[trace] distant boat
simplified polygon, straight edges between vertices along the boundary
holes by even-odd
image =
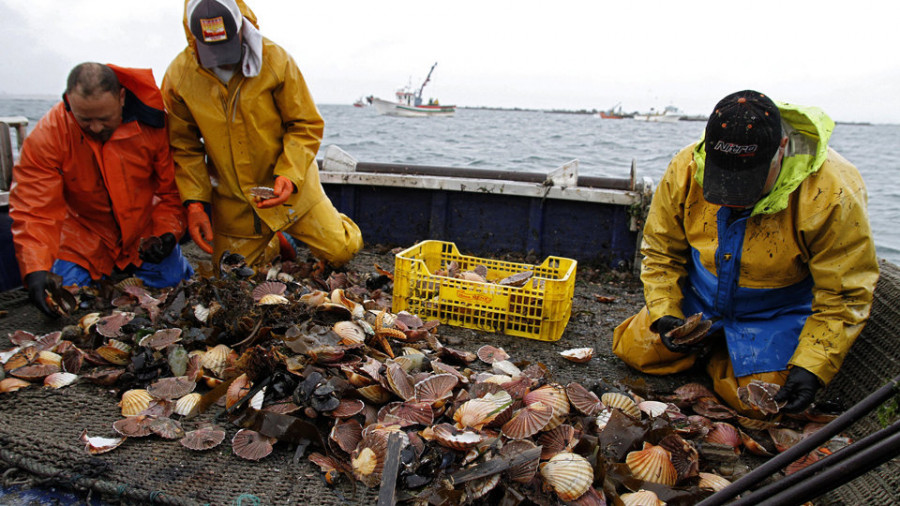
[[[601,118],[606,119],[622,119],[626,117],[622,110],[621,104],[617,104],[609,109],[605,111],[600,111],[596,114]]]
[[[366,98],[361,97],[354,102],[352,106],[360,108],[366,107],[371,104],[374,98],[374,97],[370,95],[371,96],[365,97]]]
[[[437,64],[436,62],[431,68],[424,82],[417,90],[412,90],[408,86],[395,92],[397,100],[393,102],[374,97],[369,97],[371,102],[375,107],[378,114],[390,116],[407,117],[453,116],[456,110],[456,105],[441,105],[437,99],[430,99],[427,104],[423,103],[422,94],[425,85],[430,81],[430,77]]]
[[[651,109],[650,113],[644,114],[635,114],[633,117],[634,120],[651,122],[676,122],[685,117],[684,113],[674,106],[666,106],[662,112]]]

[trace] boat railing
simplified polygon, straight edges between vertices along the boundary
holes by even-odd
[[[0,206],[8,206],[8,193],[12,179],[12,169],[18,158],[18,155],[27,132],[28,119],[23,116],[12,116],[6,117],[0,116]],[[11,135],[13,131],[15,132],[16,142],[15,148],[13,147]]]

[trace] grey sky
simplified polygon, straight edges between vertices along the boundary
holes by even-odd
[[[366,94],[390,99],[395,89],[409,83],[419,85],[433,62],[440,62],[424,94],[457,105],[573,109],[608,108],[620,102],[626,112],[675,105],[689,113],[706,115],[721,96],[746,87],[765,92],[777,100],[820,106],[836,120],[900,123],[897,84],[900,80],[900,59],[891,55],[900,44],[894,16],[884,11],[885,2],[858,1],[851,5],[829,1],[568,1],[458,1],[451,2],[246,0],[258,17],[262,33],[287,49],[297,61],[318,103],[349,103]],[[171,60],[186,45],[182,24],[183,2],[176,0],[0,0],[0,43],[4,49],[0,64],[0,95],[60,95],[69,69],[83,60],[152,68],[159,82]]]

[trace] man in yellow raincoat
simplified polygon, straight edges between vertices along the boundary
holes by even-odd
[[[170,140],[176,165],[176,181],[183,201],[188,207],[189,232],[195,243],[218,259],[226,250],[243,255],[251,266],[273,260],[279,250],[279,231],[306,243],[313,254],[337,267],[349,261],[363,245],[358,225],[335,209],[321,186],[315,158],[325,126],[296,63],[285,50],[259,34],[254,13],[240,0],[187,0],[185,6],[184,25],[189,46],[172,61],[161,85],[169,117]],[[269,198],[256,196],[256,187],[270,187]],[[204,211],[205,204],[211,204],[212,221]]]
[[[710,353],[706,367],[717,393],[738,411],[753,417],[761,414],[738,399],[737,389],[755,379],[782,385],[775,399],[790,413],[807,409],[819,389],[830,382],[867,320],[879,271],[867,215],[867,193],[857,169],[827,145],[835,123],[820,109],[775,102],[761,93],[748,90],[728,95],[715,106],[701,141],[685,148],[672,159],[655,193],[644,230],[642,274],[646,307],[615,329],[613,351],[632,367],[650,374],[667,374],[687,370],[696,362],[698,348],[676,343],[668,333],[683,324],[685,316],[700,313],[714,324],[703,345]]]

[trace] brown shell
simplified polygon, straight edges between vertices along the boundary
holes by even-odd
[[[233,406],[250,392],[252,385],[246,374],[242,373],[241,375],[234,379],[227,389],[225,397],[225,407],[230,408]]]
[[[0,381],[0,393],[6,393],[13,392],[18,390],[32,385],[32,383],[18,378],[14,378],[8,377]]]
[[[389,401],[392,396],[391,392],[382,387],[378,383],[366,386],[357,388],[357,392],[371,402],[375,404],[383,404]]]
[[[184,447],[197,451],[204,451],[216,447],[224,441],[226,435],[225,431],[215,426],[206,426],[186,433],[179,441]]]
[[[728,423],[722,422],[714,422],[710,431],[705,436],[704,440],[708,442],[730,446],[737,452],[742,443],[740,434],[737,428]]]
[[[283,296],[287,287],[284,283],[276,281],[265,281],[256,286],[251,293],[254,301],[259,302],[265,295],[274,295]]]
[[[232,448],[234,453],[238,456],[245,459],[257,461],[269,455],[273,450],[274,438],[270,438],[252,430],[246,429],[241,429],[235,435],[232,440]]]
[[[430,403],[434,404],[441,403],[450,397],[459,380],[455,375],[447,373],[442,373],[433,375],[415,384],[414,389],[415,393],[414,397],[417,401]]]
[[[342,450],[349,454],[357,447],[362,438],[362,426],[359,421],[353,419],[348,420],[336,420],[334,425],[330,431],[329,438],[337,443]]]
[[[84,361],[84,353],[79,349],[74,346],[62,353],[61,368],[65,372],[77,374],[80,372]]]
[[[122,337],[121,328],[135,317],[134,313],[118,311],[115,311],[108,316],[100,318],[96,321],[94,327],[100,335],[109,338]]]
[[[529,483],[533,478],[538,468],[541,459],[537,455],[534,459],[511,467],[506,471],[510,479],[519,483]],[[525,451],[537,447],[534,443],[526,439],[521,440],[515,440],[507,442],[500,450],[500,453],[504,458],[511,459],[515,456]]]
[[[261,186],[252,187],[249,191],[249,195],[253,198],[261,200],[265,200],[273,198],[276,196],[274,189],[270,187]]]
[[[140,345],[143,346],[149,347],[155,350],[162,350],[171,345],[181,340],[182,329],[178,328],[170,328],[156,331],[154,334],[147,336],[141,340]]]
[[[752,437],[742,431],[738,430],[743,445],[751,454],[768,457],[772,457],[774,455]]]
[[[113,423],[113,428],[120,434],[127,437],[142,437],[149,436],[152,432],[149,425],[153,421],[153,417],[146,415],[137,415],[135,416],[128,416]]]
[[[738,397],[743,404],[759,411],[767,415],[777,414],[787,402],[778,403],[773,399],[780,389],[780,385],[765,382],[758,380],[751,380],[750,383],[737,389],[737,393]]]
[[[604,405],[598,397],[592,392],[579,383],[575,382],[571,382],[566,387],[567,396],[571,404],[580,412],[588,416],[594,416],[604,409]]]
[[[678,474],[671,460],[670,454],[665,448],[645,442],[642,450],[629,452],[626,456],[625,461],[634,476],[639,479],[669,486],[675,485],[678,477]]]
[[[412,425],[421,425],[430,426],[434,420],[434,413],[430,403],[412,402],[394,402],[385,405],[379,411],[377,418],[378,423],[385,425],[398,425],[401,427],[406,427]]]
[[[392,391],[405,401],[407,401],[415,398],[415,389],[412,378],[403,369],[399,364],[389,361],[386,365],[386,369],[385,378]]]
[[[365,403],[361,400],[357,399],[349,399],[345,398],[340,400],[340,405],[330,413],[332,417],[341,419],[342,418],[349,418],[362,412],[365,407]]]
[[[618,409],[630,417],[637,419],[641,419],[641,412],[638,406],[632,398],[624,394],[616,392],[607,392],[601,396],[601,401],[608,407]]]
[[[512,419],[505,423],[501,429],[503,435],[511,439],[524,439],[530,437],[538,432],[548,424],[553,415],[553,408],[538,401],[528,404],[513,415]]]
[[[697,313],[686,318],[684,324],[669,331],[668,336],[674,344],[681,345],[692,345],[700,342],[706,337],[708,332],[712,325],[712,320],[702,320],[703,313]]]
[[[588,363],[593,357],[594,353],[594,349],[590,347],[586,347],[584,348],[574,348],[560,352],[561,356],[570,361],[576,363]]]
[[[695,447],[688,441],[676,434],[670,434],[662,439],[659,444],[669,452],[672,463],[675,468],[678,475],[677,481],[696,476],[699,471],[699,454]]]
[[[107,386],[115,384],[118,380],[125,372],[125,368],[117,368],[107,367],[105,368],[98,368],[81,375],[82,378],[92,383]]]
[[[720,420],[735,418],[737,414],[734,410],[720,403],[714,398],[703,398],[696,401],[691,407],[696,414],[704,416],[708,418]]]
[[[433,434],[436,441],[442,446],[456,450],[466,450],[475,446],[483,441],[484,437],[477,432],[468,430],[460,430],[448,423],[443,423],[433,427]]]
[[[150,422],[149,429],[155,434],[166,439],[179,439],[184,437],[185,433],[179,421],[163,416],[161,417],[157,417]]]
[[[33,364],[20,367],[14,370],[10,371],[10,375],[28,381],[41,381],[46,377],[60,371],[59,366],[50,364]]]
[[[130,347],[125,347],[121,346],[119,341],[111,340],[106,344],[95,349],[95,352],[106,361],[115,365],[128,365],[131,361],[131,352]]]
[[[551,430],[543,433],[537,438],[537,444],[542,447],[541,458],[543,460],[549,459],[559,453],[571,451],[578,441],[575,437],[575,428],[568,424],[562,424]]]
[[[551,407],[554,412],[550,420],[541,430],[550,430],[561,424],[569,413],[570,409],[570,404],[564,387],[557,384],[550,383],[540,387],[527,393],[523,398],[526,405],[536,402],[540,402]]]
[[[591,487],[594,476],[593,468],[585,458],[577,454],[565,452],[558,454],[546,462],[540,465],[540,472],[546,483],[550,485],[562,501],[572,501],[579,498]]]
[[[196,383],[192,381],[186,376],[179,376],[177,377],[168,377],[160,379],[148,386],[147,391],[153,397],[164,399],[178,399],[192,392],[196,388]]]
[[[495,362],[509,359],[509,355],[501,348],[489,345],[485,345],[478,349],[476,355],[482,361],[488,364],[492,364]]]

